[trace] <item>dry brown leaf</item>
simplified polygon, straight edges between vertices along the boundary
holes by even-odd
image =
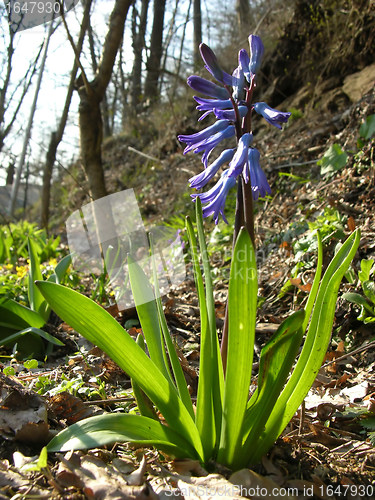
[[[262,476],[248,469],[243,469],[234,473],[228,480],[239,488],[241,496],[245,496],[254,500],[260,500],[266,498],[276,498],[280,497],[292,499],[296,499],[297,496],[280,487],[277,483],[270,479]]]
[[[93,415],[93,408],[83,404],[82,400],[79,398],[66,392],[62,392],[50,398],[48,411],[51,417],[58,420],[66,420],[68,425],[72,425],[78,421]]]

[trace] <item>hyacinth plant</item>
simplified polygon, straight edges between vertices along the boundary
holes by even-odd
[[[155,447],[173,457],[198,459],[203,464],[216,461],[236,470],[257,462],[267,453],[299,407],[314,381],[328,347],[340,283],[358,247],[360,237],[359,230],[349,236],[329,265],[321,281],[322,244],[318,233],[318,255],[317,270],[305,309],[291,314],[280,326],[261,352],[256,390],[249,396],[252,370],[257,301],[257,272],[254,246],[253,200],[270,192],[269,184],[259,164],[259,152],[252,147],[251,116],[252,111],[262,114],[268,122],[280,128],[289,115],[269,108],[265,103],[250,104],[264,49],[260,37],[250,36],[250,57],[244,49],[239,53],[239,64],[232,76],[222,71],[214,54],[205,44],[200,47],[207,68],[221,86],[196,76],[189,77],[189,86],[212,99],[195,98],[204,116],[212,112],[219,121],[193,136],[179,136],[187,145],[186,151],[203,152],[204,171],[190,180],[192,186],[201,190],[226,162],[230,166],[222,174],[217,184],[207,192],[195,194],[198,243],[192,221],[186,220],[201,315],[201,339],[199,381],[196,404],[192,402],[168,328],[159,294],[156,267],[154,262],[153,288],[135,259],[128,257],[129,274],[134,298],[149,356],[145,353],[142,335],[134,342],[124,329],[101,307],[86,297],[60,285],[38,281],[38,288],[58,315],[75,329],[102,349],[128,373],[132,380],[139,414],[107,414],[83,420],[62,431],[48,445],[48,451],[85,449],[123,441]],[[224,217],[225,198],[228,192],[237,183],[238,189],[234,243],[228,294],[226,347],[221,353],[216,328],[212,282],[204,234],[203,216]],[[222,139],[237,136],[237,148],[225,150],[208,166],[209,155]],[[304,338],[303,346],[297,361],[295,360]],[[155,300],[149,300],[150,294],[155,294]]]

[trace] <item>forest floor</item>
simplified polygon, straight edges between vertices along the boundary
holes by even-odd
[[[128,411],[134,406],[129,377],[96,347],[89,345],[65,323],[51,325],[51,330],[66,346],[52,356],[42,369],[27,371],[22,364],[16,366],[16,376],[0,378],[2,406],[13,412],[13,423],[9,421],[7,431],[2,427],[3,440],[0,444],[0,498],[109,499],[130,498],[140,500],[175,495],[188,497],[183,492],[190,486],[190,496],[226,496],[232,498],[239,496],[236,490],[222,495],[220,488],[235,484],[248,488],[250,498],[271,498],[287,495],[288,488],[298,488],[289,492],[289,498],[366,500],[375,496],[375,419],[375,323],[365,325],[357,319],[359,310],[340,296],[347,291],[360,291],[356,275],[362,259],[375,259],[375,172],[373,140],[364,145],[361,154],[356,154],[360,125],[365,117],[375,113],[375,94],[373,90],[355,104],[335,112],[312,111],[306,116],[295,117],[282,132],[259,123],[254,142],[261,153],[262,165],[273,189],[273,198],[258,205],[256,215],[256,233],[259,279],[259,294],[262,298],[256,333],[258,346],[262,347],[282,320],[305,303],[312,281],[316,262],[315,247],[308,229],[321,228],[324,241],[324,269],[332,257],[337,243],[357,228],[361,229],[361,243],[352,265],[354,276],[353,283],[343,279],[336,311],[333,337],[323,365],[302,409],[294,417],[267,457],[253,469],[234,474],[216,464],[210,464],[207,471],[193,461],[170,460],[151,449],[142,449],[120,444],[107,448],[73,453],[48,455],[48,466],[30,473],[22,469],[29,456],[37,456],[51,434],[85,417],[104,412]],[[150,224],[168,220],[178,228],[186,211],[192,212],[187,187],[188,178],[200,171],[201,163],[195,155],[184,157],[174,138],[160,135],[160,141],[169,145],[163,159],[151,169],[142,169],[142,178],[133,175],[131,187],[115,173],[116,168],[107,171],[107,181],[112,190],[133,187],[138,197],[143,217]],[[189,274],[185,282],[166,297],[164,303],[168,325],[180,348],[180,359],[194,398],[198,376],[200,319],[194,284]],[[227,277],[231,244],[229,227],[207,223],[211,260],[215,273],[215,303],[219,333],[222,329],[228,283]],[[330,175],[322,175],[317,162],[334,142],[349,154],[346,166]],[[132,163],[139,153],[117,146],[105,149],[105,161],[113,167],[119,162]],[[127,324],[129,335],[136,336],[140,330],[135,313],[120,314],[115,306],[108,309],[121,324]],[[20,424],[20,416],[26,405],[33,413],[48,414],[48,421],[33,418]],[[149,156],[161,146],[155,143],[148,149]],[[200,494],[197,486],[205,486],[211,493]],[[227,216],[233,207],[233,201],[228,200]],[[258,371],[255,358],[254,381]],[[93,285],[88,277],[87,289]]]

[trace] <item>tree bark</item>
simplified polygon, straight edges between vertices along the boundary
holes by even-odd
[[[236,5],[239,32],[241,37],[248,35],[247,30],[248,32],[250,21],[250,9],[249,0],[237,0]]]
[[[199,50],[199,46],[202,42],[202,30],[201,7],[201,0],[193,0],[193,8],[194,12],[193,16],[194,26],[194,48],[193,52],[194,58],[194,70],[198,69],[201,65],[201,59]]]
[[[68,116],[72,96],[75,86],[75,80],[78,69],[78,62],[75,60],[73,65],[63,111],[62,113],[57,131],[51,133],[51,137],[46,156],[46,161],[44,166],[43,175],[42,200],[41,215],[41,224],[43,228],[48,228],[49,215],[50,195],[51,182],[54,164],[56,159],[56,153],[63,136]],[[88,25],[92,0],[86,0],[84,10],[77,47],[78,55],[81,52],[84,38]]]
[[[138,31],[136,28],[136,16],[134,16],[133,23],[133,43],[134,59],[132,75],[132,107],[134,111],[138,108],[137,107],[141,101],[142,91],[141,79],[142,75],[142,55],[145,45],[145,36],[147,21],[147,17],[149,2],[149,0],[141,0],[141,12],[139,22]],[[134,5],[134,15],[137,13]]]
[[[132,0],[116,0],[115,5],[110,17],[108,31],[103,48],[102,56],[94,79],[88,84],[80,86],[78,91],[80,96],[79,115],[80,140],[81,158],[88,180],[91,195],[94,201],[108,194],[105,186],[101,150],[103,134],[103,126],[100,107],[105,92],[110,80],[115,60],[123,35],[125,20]]]
[[[153,25],[150,44],[150,53],[147,62],[147,73],[145,85],[145,98],[154,101],[158,99],[158,84],[160,72],[160,65],[163,49],[162,45],[163,37],[164,19],[166,0],[154,0],[154,12]]]

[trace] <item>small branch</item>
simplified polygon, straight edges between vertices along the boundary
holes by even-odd
[[[81,71],[82,77],[87,94],[90,95],[92,94],[92,89],[87,78],[85,71],[81,63],[80,58],[80,54],[77,48],[71,35],[68,27],[66,21],[63,4],[61,0],[59,0],[60,8],[60,12],[63,22],[67,35],[69,41],[72,47],[77,63],[78,66]]]

